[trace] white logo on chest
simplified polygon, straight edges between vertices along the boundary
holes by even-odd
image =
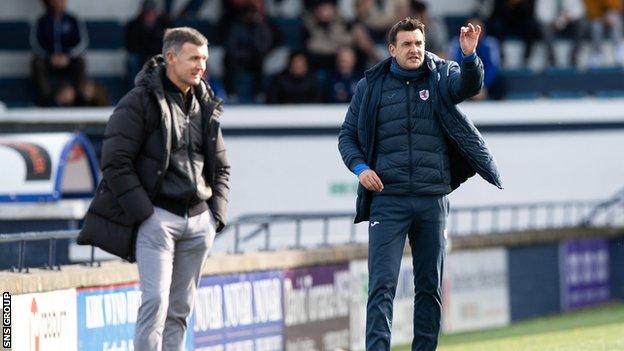
[[[422,100],[425,101],[429,98],[429,90],[426,89],[424,90],[419,91],[419,95]]]

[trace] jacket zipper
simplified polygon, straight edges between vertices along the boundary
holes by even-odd
[[[192,182],[194,191],[197,192],[197,183],[192,154],[192,149],[191,126],[190,117],[187,111],[186,117],[187,128],[186,126],[187,134],[187,154],[191,171]],[[186,203],[185,214],[185,218],[188,218],[188,213],[190,205],[190,197]]]
[[[408,192],[411,193],[412,189],[412,142],[411,137],[412,133],[411,112],[411,106],[410,104],[411,100],[411,96],[410,81],[408,80],[406,81],[407,97],[407,106],[408,128],[408,174],[409,180],[408,184],[409,190]]]

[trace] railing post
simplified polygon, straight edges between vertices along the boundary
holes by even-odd
[[[236,222],[235,227],[234,248],[234,253],[238,254],[240,251],[239,245],[240,243],[240,224]]]
[[[546,214],[547,218],[547,225],[549,228],[553,228],[554,226],[555,220],[554,222],[555,212],[555,205],[551,204],[547,205],[547,210]]]
[[[474,235],[478,234],[478,217],[479,213],[477,209],[472,209],[471,212],[471,218],[472,234]]]
[[[355,218],[353,217],[351,217],[350,224],[350,243],[355,243],[356,241],[356,227],[355,222],[354,224]]]
[[[296,249],[300,249],[301,247],[301,219],[297,218],[296,221],[296,226],[295,235],[296,233],[295,240],[295,244],[294,248]]]
[[[269,231],[270,224],[268,223],[264,223],[263,226],[266,234],[265,235],[265,250],[268,251],[270,250],[270,229]]]
[[[24,269],[25,262],[26,242],[25,240],[21,240],[20,243],[19,255],[18,266],[18,272],[20,272],[21,274],[23,267]]]
[[[518,228],[518,223],[517,225],[518,219],[518,207],[515,205],[514,204],[511,208],[511,230],[512,232],[517,230]]]
[[[450,215],[451,217],[451,233],[448,234],[458,235],[459,234],[458,225],[458,219],[459,213],[455,211],[451,211]]]
[[[329,233],[329,218],[325,217],[323,220],[323,241],[321,245],[322,246],[328,246],[329,244],[329,239],[328,241]]]
[[[95,258],[95,246],[91,246],[90,259],[90,267],[92,267],[94,266]]]
[[[535,205],[530,205],[528,209],[528,213],[529,217],[527,229],[536,229],[536,216],[537,206]]]
[[[497,207],[493,207],[492,210],[492,217],[491,228],[490,232],[492,233],[496,233],[498,232],[499,212],[499,208]]]

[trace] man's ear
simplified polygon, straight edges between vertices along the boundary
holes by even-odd
[[[396,57],[396,46],[393,44],[389,44],[388,47],[389,52],[392,57]]]
[[[171,63],[174,59],[176,55],[175,54],[175,53],[171,51],[167,51],[165,55],[165,60],[167,63]]]

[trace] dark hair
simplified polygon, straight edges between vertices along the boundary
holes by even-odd
[[[204,45],[208,45],[208,41],[205,36],[198,31],[192,28],[188,27],[178,27],[176,28],[166,29],[164,34],[163,43],[162,54],[165,55],[168,51],[172,51],[176,54],[179,52],[184,43],[190,42],[191,43],[200,46]]]
[[[387,34],[386,38],[387,44],[396,44],[397,33],[401,31],[410,31],[420,30],[425,36],[425,25],[418,19],[413,18],[407,17],[400,21],[391,27]]]

